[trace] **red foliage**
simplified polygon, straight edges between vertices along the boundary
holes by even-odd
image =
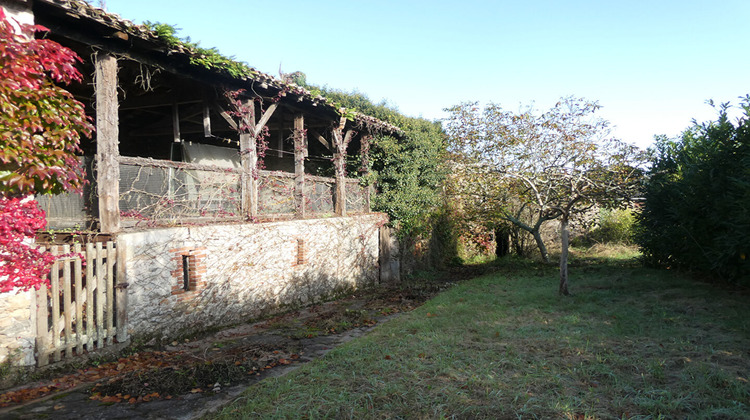
[[[0,197],[0,293],[8,292],[16,288],[24,291],[32,288],[39,289],[42,284],[48,284],[47,275],[55,258],[51,253],[41,251],[33,245],[36,230],[46,227],[45,212],[39,208],[36,201],[13,198]]]
[[[76,62],[82,60],[72,51],[51,40],[30,38],[27,34],[47,30],[41,26],[19,25],[23,33],[17,33],[11,22],[0,8],[0,193],[6,196],[39,193],[56,193],[80,190],[85,180],[81,166],[76,155],[81,150],[78,146],[80,135],[90,135],[93,128],[85,114],[83,104],[75,100],[71,94],[54,83],[66,84],[81,80],[81,75],[75,67]]]
[[[49,253],[39,251],[33,244],[35,231],[46,227],[45,213],[38,208],[36,201],[18,198],[37,193],[59,193],[65,191],[80,191],[85,179],[78,157],[80,134],[90,135],[94,128],[85,114],[83,104],[75,100],[71,94],[54,83],[66,84],[81,80],[81,75],[75,67],[80,58],[72,51],[50,40],[32,38],[33,33],[48,30],[40,26],[18,25],[20,34],[0,7],[0,293],[15,290],[38,289],[47,282],[47,275],[55,257]]]

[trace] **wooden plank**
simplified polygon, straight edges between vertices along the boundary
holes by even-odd
[[[302,114],[296,114],[294,117],[294,151],[295,173],[295,187],[294,191],[295,203],[295,214],[297,218],[304,218],[306,214],[306,207],[304,201],[304,188],[305,184],[304,163],[306,148],[304,142],[304,118]]]
[[[37,323],[36,328],[36,340],[37,364],[39,367],[47,365],[49,362],[49,344],[48,340],[49,334],[48,315],[48,302],[47,295],[50,288],[42,286],[40,289],[35,291],[36,299],[36,319]],[[40,251],[45,252],[44,247]]]
[[[63,299],[64,333],[65,341],[64,345],[65,351],[65,357],[70,358],[73,356],[72,351],[73,346],[72,337],[72,321],[74,313],[71,302],[72,302],[71,296],[72,292],[71,281],[71,266],[69,257],[66,256],[62,262],[63,266],[63,287],[62,291]],[[66,244],[67,245],[63,245],[63,254],[70,254],[70,246]]]
[[[116,259],[114,244],[111,240],[106,243],[106,262],[107,266],[106,273],[106,327],[107,331],[106,336],[106,344],[110,345],[114,344],[113,338],[115,334],[114,325],[114,284],[115,278],[114,267]]]
[[[87,243],[86,246],[86,297],[86,334],[87,338],[86,343],[86,350],[91,351],[94,349],[94,327],[95,323],[94,316],[94,291],[96,288],[96,281],[94,275],[94,269],[96,257],[93,243]]]
[[[83,338],[85,334],[83,326],[83,310],[84,298],[82,286],[82,271],[81,248],[81,243],[75,243],[72,251],[76,254],[73,262],[74,266],[74,278],[73,278],[75,290],[76,330],[76,351],[79,356],[83,353]]]
[[[97,185],[99,200],[99,212],[100,230],[104,233],[112,233],[119,230],[119,165],[117,161],[119,136],[117,87],[118,83],[116,58],[108,53],[100,52],[96,54],[95,63],[96,119],[97,167]]]
[[[128,312],[127,308],[128,298],[127,286],[128,286],[126,267],[127,256],[126,253],[126,247],[122,244],[116,245],[116,283],[117,285],[115,290],[116,294],[116,323],[117,333],[116,337],[119,344],[128,341]]]
[[[105,281],[103,255],[102,245],[100,241],[96,245],[96,315],[95,322],[97,334],[96,333],[97,348],[101,348],[104,347],[104,305],[105,297],[104,295]]]
[[[53,359],[56,362],[61,360],[60,345],[60,338],[58,328],[60,318],[59,289],[59,262],[55,261],[53,264],[51,269],[50,276],[52,311],[52,345],[54,350]],[[59,254],[56,251],[55,254]]]

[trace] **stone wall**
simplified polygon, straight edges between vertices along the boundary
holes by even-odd
[[[337,293],[378,283],[379,229],[387,220],[385,215],[371,214],[360,216],[250,224],[235,224],[168,228],[118,234],[117,247],[125,247],[128,295],[129,333],[136,338],[166,340],[214,327],[228,325],[267,315],[285,307],[309,304]]]
[[[34,358],[36,310],[33,291],[25,292],[10,292],[0,294],[0,363],[9,362],[14,365],[28,366],[36,363]]]

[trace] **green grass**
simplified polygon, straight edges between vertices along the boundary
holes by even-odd
[[[500,271],[455,285],[417,309],[377,327],[371,334],[340,347],[284,377],[264,380],[218,414],[218,418],[459,418],[750,418],[750,315],[746,294],[717,289],[673,273],[642,268],[611,256],[598,264],[581,256],[571,271],[571,297],[558,297],[555,268],[510,259],[497,262]]]

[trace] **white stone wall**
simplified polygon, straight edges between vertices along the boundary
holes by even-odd
[[[33,291],[17,293],[13,291],[0,294],[0,363],[9,361],[14,365],[28,366],[36,363],[34,358],[36,310]]]
[[[360,216],[250,224],[234,224],[168,228],[118,234],[117,247],[125,247],[127,262],[129,333],[136,337],[166,339],[189,334],[208,328],[236,323],[272,313],[284,307],[309,304],[324,297],[346,290],[374,284],[378,281],[379,229],[386,221],[386,216],[378,214]],[[183,258],[186,254],[190,259],[190,290],[183,290]]]

